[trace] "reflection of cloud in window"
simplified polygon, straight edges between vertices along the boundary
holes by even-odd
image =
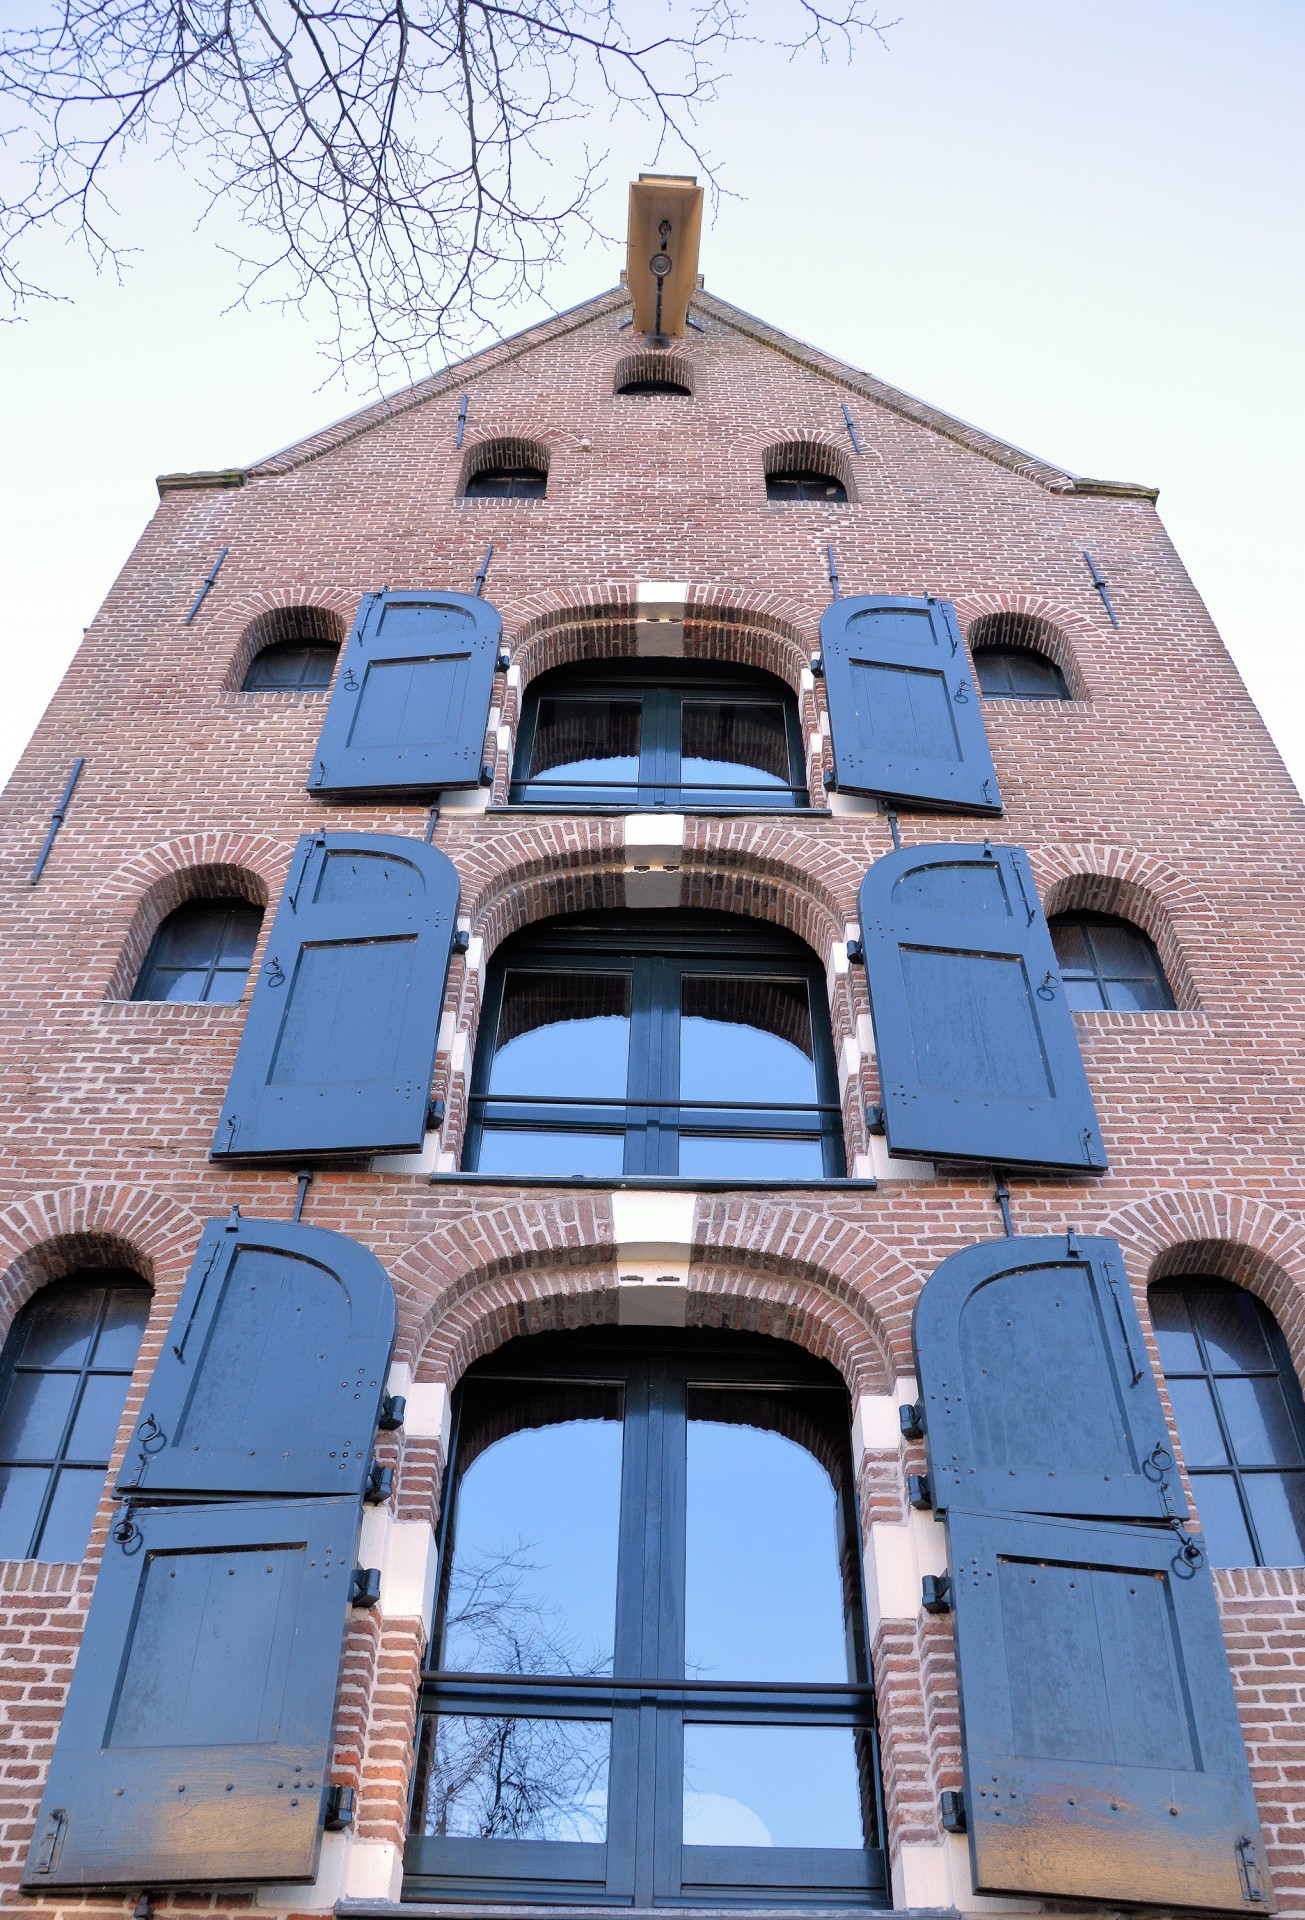
[[[684,1844],[708,1845],[770,1846],[774,1844],[770,1831],[755,1811],[736,1799],[721,1794],[686,1790],[684,1798]]]

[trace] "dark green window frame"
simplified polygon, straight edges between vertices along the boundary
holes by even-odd
[[[1082,911],[1068,911],[1051,916],[1049,925],[1069,1005],[1073,1011],[1176,1011],[1176,1000],[1155,945],[1143,930],[1122,916]]]
[[[250,662],[241,688],[246,692],[302,692],[323,691],[329,688],[334,674],[339,650],[335,644],[293,641],[277,641],[261,649]]]
[[[1033,648],[993,643],[973,645],[972,654],[981,694],[986,699],[1003,699],[1027,702],[1070,701],[1072,697],[1062,671],[1055,661]]]
[[[438,1660],[443,1648],[467,1390],[473,1385],[552,1382],[620,1387],[624,1411],[614,1671],[610,1677],[450,1672],[433,1665],[422,1674],[418,1748],[405,1861],[405,1899],[512,1900],[668,1907],[821,1906],[880,1908],[890,1906],[876,1717],[870,1669],[846,1386],[832,1367],[780,1341],[755,1336],[610,1330],[595,1336],[547,1335],[512,1342],[468,1371],[456,1397],[440,1537],[440,1576],[431,1649]],[[723,1682],[685,1679],[686,1393],[698,1385],[829,1395],[827,1460],[837,1491],[838,1558],[842,1574],[849,1678],[846,1684]],[[449,1837],[423,1832],[433,1718],[441,1713],[507,1720],[525,1715],[608,1723],[612,1731],[605,1842]],[[846,1727],[855,1733],[866,1846],[854,1848],[683,1845],[680,1824],[684,1728],[696,1724],[801,1728]]]
[[[681,1136],[818,1142],[823,1178],[842,1178],[846,1170],[842,1117],[824,974],[808,948],[786,932],[737,916],[705,912],[577,915],[537,924],[505,943],[494,956],[483,1000],[471,1086],[470,1113],[462,1160],[464,1172],[477,1170],[486,1130],[625,1136],[622,1175],[678,1177]],[[800,981],[807,991],[816,1100],[802,1103],[692,1102],[679,1098],[679,1024],[683,979],[714,976]],[[491,1093],[490,1083],[506,977],[511,968],[563,974],[627,974],[631,980],[629,1070],[624,1098],[588,1097],[583,1088],[542,1098]]]
[[[241,899],[200,899],[186,902],[169,914],[156,930],[131,996],[134,1001],[232,1004],[241,1001],[262,924],[262,909]],[[191,982],[185,992],[176,991],[183,979]]]
[[[791,810],[809,806],[804,745],[796,700],[783,681],[759,670],[708,668],[705,663],[612,661],[598,665],[588,662],[551,670],[531,684],[526,697],[518,738],[510,800],[514,805],[575,807],[615,806],[623,811],[652,808],[696,809]],[[743,781],[685,785],[681,769],[685,705],[712,704],[735,708],[781,708],[788,761],[788,785],[763,786]],[[614,701],[639,704],[639,768],[635,780],[578,780],[531,773],[538,733],[541,702],[553,698],[604,705]]]

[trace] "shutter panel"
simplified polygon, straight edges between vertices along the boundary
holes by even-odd
[[[25,1887],[158,1886],[172,1882],[307,1881],[316,1873],[341,1648],[359,1518],[356,1499],[136,1508],[128,1541],[110,1537],[95,1588],[24,1877]]]
[[[1025,851],[986,844],[923,846],[888,854],[868,870],[860,891],[860,913],[889,1151],[893,1154],[1101,1172],[1108,1166],[1071,1014]]]
[[[947,1527],[960,1694],[967,1830],[975,1887],[982,1892],[1271,1912],[1260,1832],[1210,1568],[1202,1550],[1191,1561],[1165,1513],[1186,1514],[1119,1248],[1111,1239],[1057,1236],[995,1239],[953,1254],[928,1280],[917,1303],[914,1330],[930,1475]]]
[[[387,1274],[370,1250],[340,1234],[299,1224],[236,1219],[208,1223],[164,1343],[118,1483],[118,1490],[155,1498],[161,1495],[363,1495],[395,1332],[395,1297]]]
[[[303,836],[272,929],[211,1151],[214,1157],[283,1156],[418,1150],[424,1138],[439,1022],[459,899],[457,872],[443,852],[418,841],[378,835]]]
[[[453,592],[388,592],[366,596],[342,656],[307,786],[318,795],[424,791],[478,785],[502,628],[499,612],[484,599]]]
[[[1063,1236],[996,1239],[963,1249],[938,1267],[919,1296],[914,1322],[917,1368],[926,1417],[934,1505],[993,1508],[1088,1518],[1164,1521],[1168,1510],[1153,1455],[1172,1466],[1167,1429],[1119,1248],[1111,1238]],[[1168,1477],[1168,1499],[1179,1518],[1187,1513],[1177,1475]]]
[[[978,695],[951,604],[929,598],[871,595],[836,600],[825,610],[820,632],[838,789],[928,806],[1000,814],[1001,800]]]

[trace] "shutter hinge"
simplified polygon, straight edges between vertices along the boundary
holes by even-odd
[[[855,938],[847,942],[846,949],[849,964],[865,964],[865,953],[864,944],[861,939]]]
[[[903,1403],[899,1408],[899,1423],[903,1437],[909,1440],[920,1440],[924,1437],[925,1419],[923,1402]]]
[[[324,1823],[324,1831],[337,1832],[351,1830],[354,1824],[356,1804],[356,1793],[354,1788],[337,1784],[329,1784],[327,1790]]]
[[[370,1464],[364,1490],[364,1501],[370,1505],[388,1504],[394,1493],[394,1467],[384,1466],[374,1459]]]
[[[921,1584],[923,1610],[931,1614],[951,1613],[952,1609],[952,1582],[949,1574],[923,1576]]]
[[[886,1131],[886,1125],[885,1110],[882,1104],[877,1104],[870,1107],[867,1111],[867,1131],[873,1135],[884,1135]]]
[[[926,1475],[913,1474],[908,1476],[908,1496],[911,1507],[916,1510],[931,1511],[933,1506],[932,1493],[929,1480]]]
[[[52,1810],[49,1816],[38,1847],[35,1870],[39,1874],[50,1873],[56,1861],[68,1818],[66,1810],[60,1808]]]
[[[1266,1896],[1260,1880],[1254,1842],[1249,1836],[1243,1835],[1236,1842],[1234,1850],[1242,1885],[1243,1899],[1249,1904],[1265,1905]]]
[[[406,1400],[404,1396],[387,1393],[382,1398],[378,1427],[382,1431],[393,1431],[402,1427],[406,1416]]]
[[[425,1125],[426,1131],[437,1131],[443,1124],[445,1117],[445,1101],[441,1098],[436,1098],[429,1101]]]
[[[454,932],[451,943],[451,951],[464,955],[469,950],[470,940],[470,929],[460,928]]]
[[[368,1568],[356,1567],[352,1575],[349,1597],[350,1607],[370,1610],[379,1603],[381,1575],[379,1568]]]
[[[494,780],[494,767],[492,763],[484,762],[480,771],[480,784],[487,787],[492,787]]]
[[[964,1794],[959,1790],[944,1790],[940,1795],[940,1812],[942,1828],[949,1833],[966,1833],[968,1830]]]
[[[810,670],[814,678],[824,678],[825,668],[822,654],[817,653],[810,656]]]
[[[496,670],[507,673],[512,664],[510,652],[506,649],[501,649],[497,655]]]

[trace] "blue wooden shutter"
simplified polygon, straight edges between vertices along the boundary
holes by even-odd
[[[438,1029],[459,899],[457,873],[444,853],[419,841],[377,835],[340,834],[301,838],[268,942],[212,1148],[214,1157],[289,1156],[417,1150],[424,1138]]]
[[[979,1891],[1237,1911],[1271,1911],[1259,1825],[1210,1570],[1201,1543],[1172,1524],[1186,1512],[1119,1249],[1112,1240],[1053,1237],[993,1239],[952,1256],[928,1279],[917,1305],[914,1330],[931,1486],[943,1490],[960,1692],[967,1831],[975,1886]]]
[[[901,1155],[1103,1171],[1107,1163],[1071,1014],[1027,857],[1021,848],[932,845],[891,853],[871,866],[860,889],[860,913],[889,1151]]]
[[[118,1491],[152,1499],[167,1495],[362,1495],[395,1333],[395,1295],[383,1267],[368,1249],[340,1234],[291,1223],[236,1218],[208,1223],[163,1346],[118,1480]]]
[[[477,785],[480,778],[487,721],[502,629],[497,609],[481,598],[453,592],[387,592],[366,596],[344,650],[307,785],[310,791],[320,795],[424,791]]]
[[[951,603],[927,598],[869,595],[835,600],[822,616],[820,634],[838,789],[912,804],[990,814],[1001,813],[1001,801],[978,696]]]

